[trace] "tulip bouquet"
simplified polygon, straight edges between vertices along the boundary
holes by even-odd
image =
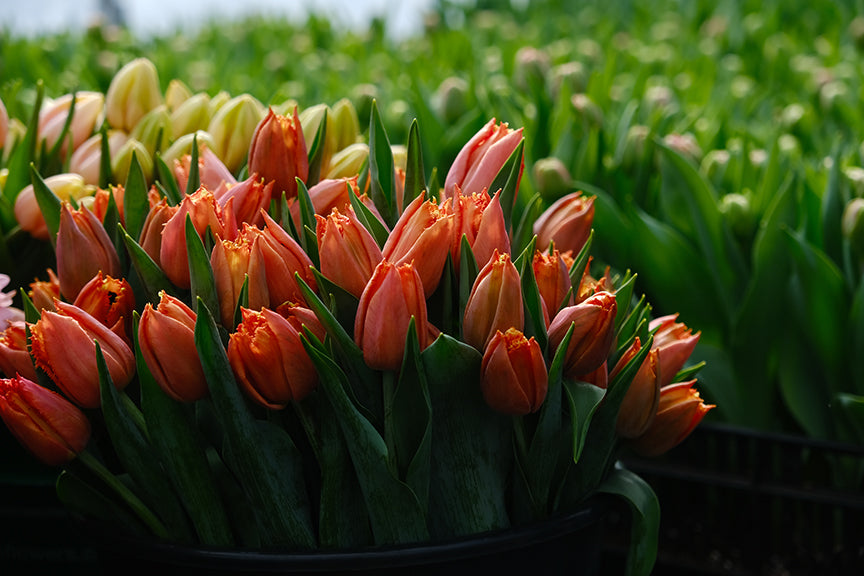
[[[20,291],[23,322],[11,317],[0,339],[0,414],[11,432],[43,462],[61,467],[57,493],[68,507],[141,536],[210,547],[342,550],[446,540],[535,521],[577,508],[598,492],[622,496],[634,509],[631,570],[648,574],[655,558],[659,507],[649,486],[615,463],[620,448],[659,455],[686,438],[708,410],[693,386],[700,366],[684,367],[699,338],[673,316],[652,319],[649,303],[634,297],[635,275],[591,270],[593,199],[574,192],[532,219],[541,197],[520,198],[524,142],[521,130],[491,120],[463,146],[440,187],[435,170],[427,180],[416,121],[411,126],[406,147],[392,147],[374,102],[365,143],[350,107],[261,112],[250,98],[235,98],[225,114],[231,121],[191,135],[180,154],[182,136],[151,152],[141,141],[166,137],[152,83],[150,63],[135,61],[114,78],[98,143],[95,195],[65,193],[41,175],[30,147],[29,189],[11,163],[2,198],[31,234],[44,234],[56,255],[56,272]],[[110,144],[114,128],[134,143],[125,165]],[[61,140],[76,150],[71,114]],[[32,195],[36,207],[24,222],[25,194]],[[37,141],[28,130],[24,144]]]

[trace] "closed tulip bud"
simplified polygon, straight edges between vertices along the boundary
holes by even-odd
[[[209,114],[211,118],[226,104],[232,99],[229,93],[223,90],[222,90],[210,99],[209,108]]]
[[[654,161],[653,152],[653,142],[651,139],[651,129],[647,126],[639,124],[632,124],[628,130],[625,140],[621,158],[621,166],[627,172],[632,173],[644,168],[647,165]]]
[[[100,92],[80,92],[75,95],[75,103],[72,120],[60,148],[61,154],[71,153],[90,137],[103,110],[104,98]],[[49,103],[40,110],[38,130],[39,138],[43,140],[47,149],[51,149],[57,142],[63,132],[72,106],[72,94],[67,94]],[[68,150],[68,143],[71,134],[72,150]]]
[[[546,249],[553,241],[556,248],[563,252],[568,251],[578,254],[590,235],[593,223],[594,213],[594,197],[585,197],[579,191],[562,197],[550,206],[534,223],[533,230],[537,237],[537,248]]]
[[[463,320],[463,337],[465,342],[479,350],[484,350],[497,331],[505,332],[511,328],[521,331],[524,326],[524,314],[521,290],[521,282],[518,272],[507,254],[500,254],[496,251],[477,276],[465,308]]]
[[[162,240],[162,235],[164,226],[179,209],[179,206],[171,206],[163,199],[150,209],[144,222],[139,240],[139,244],[156,264],[161,267],[161,260],[160,255]]]
[[[516,130],[510,129],[506,123],[497,124],[493,118],[476,134],[466,144],[457,155],[446,177],[443,194],[445,198],[455,196],[457,184],[465,195],[489,189],[498,173],[522,140],[522,127]],[[524,158],[520,163],[519,179],[521,179],[524,162]]]
[[[354,334],[355,341],[362,350],[365,362],[369,367],[379,370],[398,370],[402,364],[406,339],[411,321],[413,317],[421,350],[426,347],[428,331],[427,311],[422,282],[413,265],[409,263],[397,265],[383,259],[378,265],[362,294],[355,319]]]
[[[656,414],[651,424],[645,433],[629,443],[638,454],[647,457],[652,457],[661,455],[682,442],[693,430],[710,410],[716,406],[706,405],[702,400],[694,386],[696,380],[667,386],[662,388]]]
[[[183,162],[184,156],[191,154],[193,142],[197,140],[199,151],[199,160],[203,157],[205,148],[213,150],[214,139],[207,131],[199,130],[193,133],[189,133],[179,137],[164,151],[160,155],[168,167],[176,167],[178,161]],[[231,173],[226,167],[226,172]],[[223,164],[220,157],[219,162]]]
[[[652,422],[657,410],[661,388],[661,369],[658,350],[653,348],[644,359],[630,385],[621,404],[616,423],[616,431],[619,437],[631,439],[638,437],[646,431]],[[637,337],[632,345],[619,360],[609,377],[614,378],[641,349],[641,340]]]
[[[135,308],[135,301],[131,286],[125,279],[115,279],[100,272],[82,288],[73,304],[85,311],[131,343],[132,314]]]
[[[112,80],[105,97],[106,118],[112,127],[127,132],[131,132],[138,122],[149,112],[163,103],[156,67],[151,61],[145,58],[139,58],[130,62],[118,71]]]
[[[332,158],[328,170],[322,172],[323,177],[329,179],[336,179],[355,176],[359,174],[363,166],[368,160],[369,152],[367,143],[354,143],[336,153]]]
[[[434,96],[433,101],[439,117],[443,120],[446,125],[452,125],[463,116],[469,110],[468,103],[469,88],[468,84],[464,79],[457,77],[447,77],[439,86]]]
[[[11,154],[12,150],[16,147],[17,143],[23,141],[24,138],[27,132],[27,126],[17,118],[10,118],[8,121],[8,127],[4,141],[0,141],[0,145],[3,149],[2,159],[4,163],[7,163]]]
[[[854,252],[860,256],[864,256],[864,199],[860,198],[853,198],[846,206],[842,215],[841,228],[843,236],[848,240]]]
[[[153,176],[154,167],[152,155],[142,143],[130,137],[118,150],[116,155],[111,157],[111,168],[114,181],[121,183],[125,183],[128,177],[133,155],[137,158],[146,181],[152,180]]]
[[[65,395],[78,405],[85,408],[97,408],[100,404],[99,375],[97,365],[95,342],[99,342],[111,379],[117,389],[123,389],[135,376],[135,358],[129,346],[122,338],[85,311],[71,304],[55,301],[57,312],[43,311],[40,320],[31,328],[31,345],[33,358],[37,367],[44,370]]]
[[[532,263],[532,268],[543,304],[550,318],[555,316],[562,305],[570,303],[564,301],[570,291],[572,286],[568,267],[557,248],[551,255],[547,252],[535,251]]]
[[[485,351],[481,367],[481,388],[486,403],[497,412],[514,415],[523,415],[535,412],[540,408],[546,396],[548,385],[548,375],[542,352],[539,345],[534,338],[527,339],[522,332],[514,328],[510,328],[506,332],[496,331]]]
[[[102,134],[97,134],[87,140],[75,150],[70,160],[69,168],[70,172],[81,175],[86,184],[96,186],[100,183],[101,156],[102,150]],[[128,139],[126,134],[118,130],[108,130],[108,139],[110,155],[113,159]]]
[[[14,322],[0,332],[0,372],[10,378],[18,374],[32,380],[38,378],[28,349],[24,322]]]
[[[649,324],[649,330],[655,331],[652,349],[658,349],[659,355],[660,371],[663,377],[661,382],[661,386],[669,385],[688,360],[700,338],[701,332],[694,334],[685,324],[676,322],[678,314],[673,314],[652,320]]]
[[[450,252],[454,263],[458,265],[461,258],[462,237],[465,236],[479,266],[483,267],[496,251],[502,254],[510,254],[510,241],[500,202],[500,193],[496,193],[492,198],[484,192],[467,195],[458,194],[449,199],[445,205],[446,209],[454,214],[454,221]]]
[[[158,150],[163,150],[167,148],[171,142],[172,130],[171,117],[165,105],[160,105],[150,111],[141,118],[130,133],[130,138],[141,142],[151,156]]]
[[[219,295],[221,318],[224,327],[232,328],[234,324],[234,314],[244,282],[248,279],[248,308],[258,310],[269,305],[269,298],[263,256],[259,247],[262,231],[245,223],[243,229],[234,241],[217,241],[211,254],[211,261],[217,294]]]
[[[250,146],[257,127],[264,117],[265,111],[260,102],[248,94],[244,94],[228,101],[213,115],[206,131],[213,137],[213,150],[231,172],[238,172],[250,151]],[[258,167],[249,162],[249,173],[256,172],[265,176]]]
[[[358,116],[357,112],[352,102],[348,98],[343,98],[335,103],[332,109],[330,117],[331,122],[328,126],[328,133],[332,132],[334,136],[334,152],[342,150],[357,142],[361,132]]]
[[[271,108],[266,116],[256,127],[249,150],[248,170],[252,173],[257,173],[267,182],[274,181],[274,199],[280,198],[283,192],[289,200],[297,195],[296,177],[305,182],[308,177],[308,161],[306,143],[297,112],[295,107],[293,117],[275,115]]]
[[[614,321],[617,310],[615,296],[608,292],[598,292],[579,304],[563,308],[553,319],[548,330],[550,348],[556,351],[571,325],[575,326],[565,355],[564,374],[567,378],[576,379],[597,369],[608,357],[614,337]]]
[[[364,83],[355,85],[352,90],[351,95],[351,99],[357,111],[359,121],[361,126],[367,126],[369,123],[372,105],[375,100],[379,98],[379,90],[377,86],[373,84]]]
[[[238,224],[247,223],[257,226],[263,225],[263,217],[261,213],[269,207],[272,193],[273,182],[265,184],[255,173],[242,182],[229,185],[223,193],[217,197],[217,202],[223,210],[228,210],[227,204],[231,202],[233,212]]]
[[[200,93],[192,96],[187,99],[178,106],[172,109],[170,117],[171,129],[174,139],[176,139],[184,135],[193,133],[200,130],[206,130],[209,124],[211,118],[210,113],[210,97],[205,93]]]
[[[41,281],[37,280],[30,284],[30,289],[28,292],[28,296],[38,311],[45,310],[55,311],[54,300],[61,298],[59,280],[52,269],[47,269],[49,281]]]
[[[322,274],[335,283],[359,299],[375,268],[383,258],[382,252],[369,231],[358,220],[352,207],[348,207],[344,212],[334,208],[326,218],[316,215],[317,223],[316,231]]]
[[[169,83],[165,93],[165,103],[168,109],[173,112],[175,110],[190,98],[192,97],[192,93],[188,86],[180,80],[176,79],[172,79]]]
[[[121,274],[120,263],[116,250],[101,222],[86,208],[72,210],[67,202],[61,206],[60,221],[56,245],[56,255],[61,293],[69,300],[74,300],[82,288],[100,271],[115,277]]]
[[[350,178],[328,179],[321,180],[308,190],[314,213],[319,215],[326,216],[334,209],[344,212],[351,206],[350,195],[351,190],[360,198],[361,194],[358,185],[358,178],[355,176]],[[289,204],[290,213],[295,226],[299,231],[301,227],[300,202],[295,198]]]
[[[574,94],[571,98],[570,103],[573,108],[577,118],[587,129],[602,128],[603,120],[603,113],[601,108],[586,94]]]
[[[86,448],[89,441],[91,430],[89,422],[81,411],[58,394],[39,385],[31,379],[18,376],[14,378],[0,379],[0,416],[10,431],[20,443],[41,461],[50,466],[60,466],[70,461]]]
[[[326,336],[326,331],[316,315],[311,309],[300,306],[299,304],[286,302],[276,308],[276,312],[285,319],[301,334],[304,327],[317,337],[322,343]]]
[[[198,167],[200,185],[212,192],[217,201],[222,199],[229,188],[238,183],[233,175],[211,149],[205,144],[199,142]],[[191,167],[191,153],[182,155],[182,157],[173,161],[175,176],[180,190],[186,190],[188,183],[188,178]]]
[[[553,95],[557,95],[562,87],[566,87],[569,93],[584,93],[587,88],[588,83],[589,73],[584,64],[578,61],[571,61],[556,66],[552,71],[552,81]]]
[[[93,202],[89,207],[98,220],[103,223],[108,210],[108,206],[112,197],[119,213],[120,223],[125,226],[124,208],[125,194],[125,187],[121,185],[109,185],[108,189],[98,188],[93,198]]]
[[[194,340],[194,330],[197,316],[189,307],[180,300],[166,294],[163,290],[160,294],[160,301],[157,307],[147,304],[141,316],[138,328],[138,341],[145,363],[162,390],[177,401],[192,402],[206,396],[209,391]]]
[[[571,188],[572,179],[565,165],[560,159],[553,157],[539,159],[534,165],[533,172],[536,184],[536,188],[543,198],[548,201],[554,201],[567,193]]]
[[[271,409],[282,409],[290,402],[303,400],[318,385],[318,374],[300,339],[301,332],[285,318],[266,308],[259,312],[243,310],[243,320],[230,338],[227,353],[233,371],[242,389],[258,404]]]
[[[697,165],[702,161],[703,153],[695,137],[691,133],[681,134],[674,133],[665,135],[663,139],[665,144],[689,160]]]
[[[14,208],[15,216],[22,230],[26,231],[33,237],[45,240],[49,239],[49,233],[43,216],[36,199],[33,185],[27,185],[16,198]],[[95,192],[95,187],[85,185],[84,179],[78,174],[65,173],[47,177],[44,181],[47,187],[62,201],[73,199],[78,200]]]
[[[409,205],[402,214],[388,237],[382,250],[385,259],[396,265],[407,263],[413,263],[414,268],[421,277],[424,293],[431,295],[439,283],[450,247],[454,216],[438,206],[434,200],[424,200],[423,195],[419,195]]]
[[[199,236],[203,238],[208,226],[215,236],[231,239],[235,233],[226,234],[222,218],[222,211],[218,206],[212,193],[201,187],[196,193],[184,197],[178,209],[163,226],[159,260],[162,268],[169,280],[180,288],[190,288],[190,282],[188,256],[186,246],[185,223],[187,214],[191,216],[192,223]]]
[[[529,92],[534,86],[541,87],[545,87],[550,68],[550,58],[548,54],[534,47],[526,46],[519,49],[516,54],[515,59],[513,77],[515,85],[523,92]]]
[[[303,249],[288,233],[265,212],[261,212],[266,226],[262,233],[262,241],[259,247],[261,251],[266,272],[267,284],[270,302],[274,308],[286,302],[296,303],[305,301],[294,274],[298,272],[300,277],[313,291],[318,289],[312,269],[313,264]]]

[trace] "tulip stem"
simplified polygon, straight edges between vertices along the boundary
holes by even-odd
[[[398,469],[395,439],[394,403],[396,387],[396,372],[389,370],[385,370],[382,374],[382,382],[384,409],[384,436],[385,442],[388,452],[388,461],[392,471],[396,472]]]
[[[162,523],[136,495],[88,451],[84,450],[78,454],[78,460],[92,471],[103,481],[119,496],[157,537],[161,539],[167,538],[168,534],[167,530]]]

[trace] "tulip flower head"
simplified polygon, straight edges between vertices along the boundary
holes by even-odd
[[[106,119],[112,127],[129,133],[133,130],[141,118],[163,102],[156,68],[152,62],[145,58],[138,58],[128,63],[116,73],[109,87],[105,97]]]
[[[163,290],[160,294],[160,303],[154,308],[149,302],[145,307],[138,326],[138,341],[145,363],[162,390],[177,401],[192,402],[206,396],[209,391],[194,340],[194,330],[197,316],[187,305],[180,300],[167,294]]]
[[[313,290],[317,290],[317,284],[311,268],[313,264],[311,260],[301,247],[287,232],[266,213],[261,211],[266,226],[261,235],[263,241],[259,243],[259,247],[265,270],[267,285],[271,307],[277,307],[285,302],[296,303],[304,301],[295,273]]]
[[[267,182],[274,181],[273,193],[275,198],[280,198],[283,192],[289,200],[297,195],[296,177],[305,182],[308,177],[308,160],[306,144],[298,115],[295,107],[293,117],[281,116],[274,113],[271,108],[255,129],[249,149],[248,168],[251,173],[257,173]]]
[[[242,230],[235,240],[217,240],[211,255],[211,264],[214,276],[216,291],[219,296],[222,325],[226,327],[233,327],[235,309],[244,283],[248,281],[248,307],[254,311],[269,305],[269,296],[263,255],[259,245],[264,242],[262,231],[245,223]]]
[[[524,313],[520,277],[508,254],[499,254],[495,251],[489,261],[476,278],[466,305],[463,320],[463,337],[466,343],[480,350],[484,350],[497,332],[505,332],[511,328],[521,331],[524,327]]]
[[[48,240],[49,232],[40,208],[36,199],[33,185],[31,184],[22,189],[16,198],[14,208],[15,216],[21,228],[37,239]],[[78,200],[95,192],[95,187],[86,185],[81,175],[68,173],[54,175],[44,179],[46,186],[62,201],[73,199]]]
[[[665,386],[661,391],[656,415],[646,432],[634,440],[630,444],[635,451],[643,456],[650,457],[659,456],[676,446],[688,436],[710,410],[716,406],[704,404],[694,385],[696,380]]]
[[[9,429],[19,442],[44,463],[51,466],[60,466],[70,461],[86,448],[89,441],[91,430],[89,422],[83,413],[60,395],[41,386],[28,378],[17,376],[13,378],[0,379],[0,416]]]
[[[123,389],[135,375],[135,358],[129,345],[120,337],[87,312],[71,304],[55,301],[57,312],[43,311],[40,320],[31,328],[31,340],[32,354],[37,367],[44,370],[65,395],[78,405],[87,408],[97,408],[100,404],[99,378],[95,342],[99,341],[112,381],[117,389]]]
[[[534,223],[533,230],[537,237],[537,246],[541,249],[546,249],[554,241],[555,248],[563,252],[568,251],[578,254],[588,239],[592,228],[594,215],[594,197],[585,197],[578,191],[561,198],[551,205]]]
[[[283,409],[289,402],[303,400],[318,385],[318,374],[301,341],[300,332],[292,322],[275,312],[266,308],[258,312],[242,309],[243,320],[230,337],[227,354],[234,373],[242,389],[256,402],[270,409]]]
[[[200,151],[198,157],[199,177],[200,185],[211,191],[216,199],[220,199],[230,187],[238,182],[233,175],[215,153],[204,142],[199,144]],[[186,190],[188,182],[188,177],[191,165],[191,154],[188,153],[173,161],[175,176],[180,190]]]
[[[30,284],[30,289],[28,292],[28,296],[38,311],[45,309],[54,311],[54,300],[60,299],[60,289],[59,280],[53,270],[49,268],[46,272],[49,278],[46,282],[37,280]]]
[[[636,438],[645,432],[652,422],[657,410],[661,389],[661,370],[658,351],[652,348],[644,359],[630,385],[620,407],[616,424],[616,430],[619,436],[626,438]],[[613,379],[641,349],[641,340],[637,336],[633,344],[621,357],[610,375]]]
[[[13,322],[0,332],[0,372],[9,378],[19,374],[33,381],[37,378],[36,372],[27,347],[27,342],[24,322]]]
[[[377,370],[398,370],[402,363],[409,326],[413,317],[421,350],[427,345],[427,311],[423,285],[418,272],[411,263],[397,265],[385,259],[377,265],[370,280],[362,294],[355,319],[354,334],[355,341],[362,350],[367,365]]]
[[[506,123],[497,124],[493,118],[461,149],[447,174],[443,192],[445,198],[454,197],[457,184],[464,194],[470,194],[489,189],[498,173],[518,146],[522,139],[522,128],[514,130],[509,128]],[[519,173],[520,180],[524,166],[523,159]]]
[[[132,314],[135,308],[135,301],[132,289],[127,280],[121,278],[117,279],[99,272],[82,288],[74,302],[74,305],[84,310],[119,335],[128,341],[132,323]]]
[[[382,252],[369,231],[358,221],[353,209],[350,205],[344,213],[334,208],[327,218],[316,215],[317,221],[316,233],[322,274],[338,285],[359,298],[378,264],[383,258]]]
[[[72,119],[60,148],[61,154],[65,155],[75,150],[89,138],[95,129],[97,121],[103,110],[104,96],[98,92],[80,92],[74,95],[74,110],[72,110],[73,94],[67,94],[49,103],[40,110],[38,130],[39,136],[44,142],[47,149],[51,149],[56,144],[62,133],[67,121],[70,111],[72,111]],[[71,138],[72,150],[67,147]]]
[[[699,340],[701,332],[694,333],[683,323],[676,322],[678,314],[674,314],[661,317],[654,320],[649,324],[649,330],[655,331],[652,348],[657,349],[659,353],[660,370],[663,376],[661,385],[666,386],[670,384],[689,358]]]
[[[83,287],[100,272],[117,278],[121,273],[119,258],[113,243],[99,219],[84,206],[74,211],[68,203],[64,203],[61,207],[59,228],[56,245],[56,255],[61,294],[69,300],[74,300]]]
[[[565,358],[564,373],[567,378],[576,379],[597,369],[607,359],[614,337],[614,321],[617,310],[615,296],[608,292],[598,292],[579,304],[563,308],[553,319],[548,330],[549,342],[552,349],[557,349],[570,327],[574,325],[574,331],[569,342]]]
[[[247,223],[261,227],[264,223],[262,213],[270,204],[273,185],[272,181],[265,185],[263,181],[256,173],[242,182],[226,185],[225,190],[219,195],[214,194],[220,207],[225,211],[229,211],[228,202],[232,203],[230,210],[234,215],[238,223]]]
[[[488,405],[495,410],[505,414],[522,415],[538,411],[544,400],[548,386],[548,374],[540,347],[533,337],[528,340],[520,330],[511,327],[506,332],[496,331],[484,353],[481,368],[481,386],[484,398]]]
[[[532,268],[543,304],[549,317],[554,317],[561,306],[565,303],[565,299],[570,292],[572,285],[569,273],[569,269],[557,248],[552,254],[535,250],[532,262]]]
[[[461,255],[462,236],[466,238],[479,267],[483,267],[490,259],[495,251],[501,254],[510,254],[510,241],[500,202],[500,193],[496,193],[492,198],[484,191],[467,195],[457,194],[447,200],[445,207],[454,214],[453,235],[450,249],[454,264],[459,264]]]

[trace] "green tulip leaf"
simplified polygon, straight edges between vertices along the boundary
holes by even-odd
[[[126,230],[135,240],[139,239],[145,221],[150,209],[149,205],[147,184],[137,155],[133,153],[128,175],[125,185],[124,200],[124,213]]]
[[[144,294],[142,299],[140,294],[136,294],[136,301],[158,302],[159,298],[159,292],[163,290],[170,294],[174,293],[173,286],[161,269],[135,240],[118,224],[118,228],[127,250],[133,267],[141,282]]]
[[[56,493],[59,501],[70,511],[75,512],[87,518],[95,518],[110,526],[122,527],[125,532],[132,536],[143,538],[151,537],[149,531],[142,522],[123,505],[110,497],[103,488],[92,485],[84,481],[81,476],[68,467],[59,474],[56,483]]]
[[[111,154],[107,123],[103,123],[100,132],[100,152],[99,175],[99,188],[107,189],[112,182],[113,176],[111,165]]]
[[[572,458],[573,463],[578,463],[585,445],[585,441],[593,417],[605,394],[604,390],[592,384],[564,380],[564,386],[569,402],[570,407],[571,425],[573,437],[573,447]]]
[[[208,309],[219,310],[220,306],[219,296],[216,289],[212,266],[203,242],[192,222],[191,215],[187,213],[185,224],[185,238],[187,250],[190,278],[193,309],[198,312],[194,307],[199,299],[203,301]]]
[[[392,149],[378,110],[377,102],[373,101],[370,118],[369,133],[369,166],[370,188],[371,197],[387,225],[392,227],[398,218],[397,208],[395,201],[395,175]]]
[[[2,198],[7,202],[3,202],[2,223],[2,229],[8,230],[14,227],[17,223],[13,208],[15,201],[21,190],[32,182],[31,167],[36,162],[36,150],[38,134],[39,117],[44,96],[44,83],[39,79],[36,83],[36,97],[29,124],[22,141],[16,146],[12,152],[7,165],[9,172],[2,193]]]
[[[176,206],[180,204],[182,200],[182,196],[176,179],[171,169],[166,163],[162,156],[158,154],[155,157],[155,164],[159,180],[158,184],[160,184],[165,193],[166,200],[170,206]]]
[[[371,234],[380,248],[383,248],[389,235],[388,229],[378,218],[357,196],[349,186],[349,197],[352,206],[358,219]]]
[[[405,175],[405,184],[401,201],[401,207],[407,206],[418,196],[424,193],[426,186],[424,173],[423,156],[423,152],[419,132],[419,127],[417,119],[413,119],[409,132],[407,148],[407,161]]]
[[[52,246],[56,246],[56,241],[60,223],[60,215],[62,206],[62,202],[46,184],[33,164],[30,164],[30,171],[35,197],[48,229]]]
[[[493,195],[499,190],[501,190],[500,201],[504,216],[506,229],[511,231],[512,227],[512,215],[515,204],[524,162],[524,138],[522,138],[517,146],[513,151],[496,176],[488,189],[488,194]]]
[[[186,189],[184,194],[189,195],[193,194],[201,187],[199,164],[199,149],[197,137],[197,132],[193,134],[193,139],[190,153],[191,157]]]
[[[318,183],[321,178],[321,171],[326,143],[326,136],[328,128],[329,116],[330,112],[325,107],[325,111],[318,126],[315,136],[308,152],[308,176],[305,185],[311,187]]]

